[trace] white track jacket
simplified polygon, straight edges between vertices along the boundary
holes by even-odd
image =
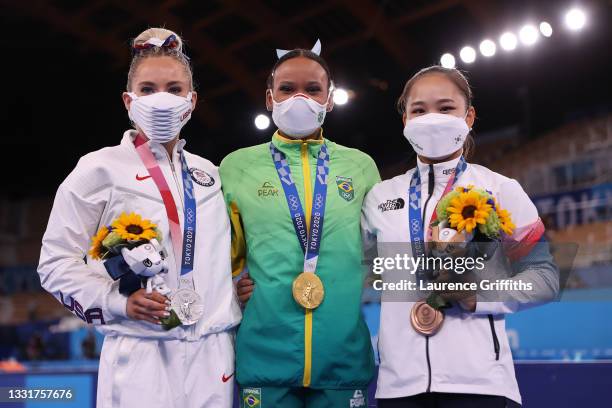
[[[169,331],[148,322],[126,318],[127,297],[118,292],[119,281],[113,282],[101,262],[92,260],[87,254],[91,244],[91,238],[100,227],[111,224],[120,214],[134,212],[156,223],[163,235],[162,243],[168,254],[169,271],[165,276],[166,284],[173,289],[178,286],[180,260],[175,259],[165,207],[158,189],[142,163],[132,141],[137,133],[131,130],[125,132],[120,145],[106,148],[85,155],[60,186],[57,192],[43,241],[38,271],[42,286],[82,320],[96,325],[101,333],[139,337],[196,340],[208,334],[225,331],[239,324],[241,316],[231,277],[230,254],[230,226],[217,168],[210,161],[184,151],[189,168],[204,171],[208,177],[201,172],[191,172],[197,208],[197,223],[193,274],[195,286],[204,303],[204,315],[196,325],[175,328]],[[181,140],[177,143],[171,159],[162,144],[152,141],[148,142],[170,188],[178,210],[182,232],[183,224],[183,193],[180,154],[185,142]]]
[[[410,301],[386,301],[383,293],[379,339],[380,368],[376,398],[397,398],[428,392],[485,394],[504,396],[520,403],[521,399],[515,376],[512,356],[505,330],[504,314],[553,299],[558,294],[558,272],[547,250],[542,254],[522,265],[512,279],[532,282],[535,291],[514,293],[509,299],[486,301],[477,294],[478,303],[475,312],[467,312],[457,305],[445,310],[445,320],[439,332],[428,338],[414,331],[410,321],[410,313],[414,303]],[[384,252],[386,243],[410,243],[409,214],[409,187],[414,168],[406,173],[380,183],[372,188],[364,203],[362,225],[367,248],[377,242],[379,256]],[[465,186],[471,185],[491,191],[501,207],[509,211],[517,228],[511,238],[519,257],[525,255],[525,249],[535,244],[541,237],[543,230],[536,208],[517,182],[478,165],[469,164],[454,186]],[[425,210],[427,224],[459,160],[456,159],[431,166],[418,161],[418,166],[421,176],[421,201],[423,207],[429,195],[429,171],[433,168],[434,179],[432,196]],[[508,253],[498,249],[495,254],[497,258],[507,259]]]

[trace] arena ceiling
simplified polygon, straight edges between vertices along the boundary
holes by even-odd
[[[106,57],[106,66],[124,72],[129,62],[129,39],[142,29],[152,26],[164,26],[176,31],[185,38],[188,52],[196,69],[196,76],[202,97],[216,104],[203,104],[197,112],[208,126],[219,126],[223,121],[222,110],[214,107],[247,98],[253,102],[261,102],[266,77],[273,62],[275,48],[309,47],[319,37],[323,43],[323,55],[341,66],[344,54],[363,55],[367,44],[379,47],[384,57],[376,57],[386,64],[393,63],[409,72],[431,59],[424,47],[432,46],[431,31],[445,31],[450,24],[487,28],[517,5],[518,1],[456,0],[394,0],[378,2],[373,0],[331,0],[325,1],[247,0],[196,1],[180,0],[153,1],[121,0],[96,0],[90,1],[68,0],[32,1],[2,1],[5,7],[39,21],[53,29],[52,33],[45,33],[46,40],[51,41],[49,34],[62,37],[58,41],[72,43],[87,55],[94,50]]]
[[[269,132],[254,129],[253,118],[264,111],[265,80],[276,59],[275,48],[311,47],[318,37],[322,40],[324,57],[329,63],[337,84],[353,91],[354,98],[347,106],[337,108],[326,120],[326,131],[332,140],[365,150],[382,164],[413,154],[401,134],[402,123],[393,106],[405,82],[417,69],[437,63],[443,52],[457,53],[463,44],[475,45],[486,36],[496,37],[505,29],[515,30],[526,22],[545,19],[558,23],[565,8],[576,2],[548,0],[331,0],[327,1],[285,0],[151,1],[133,0],[0,0],[4,77],[8,79],[4,92],[13,96],[0,100],[3,130],[12,136],[0,141],[5,148],[26,147],[41,166],[31,177],[44,181],[44,189],[52,191],[83,153],[116,143],[129,122],[119,96],[124,89],[130,54],[129,40],[148,27],[164,26],[182,35],[193,66],[200,101],[191,122],[186,128],[190,149],[218,163],[230,150],[268,140]],[[519,124],[526,135],[548,129],[578,109],[609,102],[607,96],[599,91],[610,83],[611,60],[603,55],[610,52],[607,38],[611,38],[612,4],[609,0],[587,0],[579,2],[592,12],[592,26],[576,39],[558,30],[546,46],[504,55],[460,68],[467,69],[475,89],[478,118],[476,131],[488,131]],[[61,144],[46,134],[62,135]],[[590,78],[586,85],[575,78]]]

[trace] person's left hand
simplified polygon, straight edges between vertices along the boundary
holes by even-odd
[[[237,293],[240,301],[244,306],[247,303],[252,295],[254,288],[254,281],[250,277],[247,272],[236,284],[237,288]]]

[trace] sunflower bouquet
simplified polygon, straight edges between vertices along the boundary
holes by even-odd
[[[471,184],[466,187],[457,187],[441,199],[436,209],[437,217],[434,226],[445,222],[459,233],[464,231],[468,234],[478,233],[489,239],[498,240],[502,234],[511,235],[515,228],[508,211],[500,207],[490,191],[476,188]]]
[[[94,259],[100,260],[104,260],[121,254],[121,249],[126,248],[131,249],[143,243],[149,242],[152,239],[156,239],[161,242],[161,233],[157,225],[135,213],[126,214],[122,213],[119,217],[112,222],[110,226],[102,226],[92,238],[92,245],[89,251],[89,255]]]

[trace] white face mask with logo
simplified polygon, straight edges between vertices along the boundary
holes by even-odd
[[[317,102],[303,94],[297,94],[281,102],[277,102],[272,98],[273,103],[272,118],[275,124],[282,133],[292,138],[300,139],[313,134],[316,130],[322,126],[327,110],[327,100],[323,105]]]
[[[403,133],[417,154],[432,159],[439,159],[447,157],[462,148],[466,138],[470,131],[465,119],[449,114],[429,113],[406,121],[405,127]]]
[[[184,97],[165,92],[158,92],[144,96],[138,96],[131,92],[127,94],[132,98],[129,110],[129,117],[144,133],[148,139],[161,143],[169,142],[177,136],[182,128],[191,117],[192,107],[192,93],[190,92]]]

